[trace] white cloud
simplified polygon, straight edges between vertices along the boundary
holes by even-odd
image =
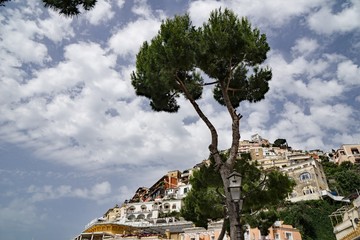
[[[338,32],[343,33],[360,29],[360,2],[356,0],[352,0],[350,5],[345,7],[342,11],[335,13],[334,14],[330,6],[324,6],[320,8],[320,10],[310,15],[308,19],[308,23],[310,28],[318,33],[323,34],[330,34]]]
[[[161,22],[159,19],[139,19],[133,22],[130,22],[123,28],[118,31],[110,37],[109,44],[110,48],[114,50],[114,52],[118,54],[123,57],[127,57],[130,56],[134,57],[137,53],[139,51],[140,47],[144,41],[151,40],[155,35],[158,32]]]
[[[354,122],[355,121],[352,116],[354,110],[351,106],[344,104],[338,104],[332,105],[316,105],[310,106],[310,113],[313,120],[320,126],[325,129],[328,129],[332,131],[346,132],[349,128],[350,129]]]
[[[31,63],[41,64],[51,59],[48,55],[48,50],[46,45],[41,40],[47,38],[57,43],[64,39],[67,39],[74,36],[74,33],[71,24],[72,20],[64,17],[53,11],[49,10],[49,14],[48,18],[44,13],[44,10],[38,3],[31,2],[27,2],[27,5],[15,9],[7,8],[3,11],[6,17],[1,20],[0,36],[2,40],[0,47],[0,49],[6,49],[5,56],[2,55],[4,59],[11,59],[15,58],[22,62],[20,64]],[[21,66],[18,62],[15,66]]]
[[[345,65],[349,68],[349,72],[343,71],[344,66],[340,64],[337,73],[333,70],[336,69],[341,58],[324,54],[324,55],[315,58],[305,59],[304,56],[300,55],[288,62],[282,55],[274,53],[269,58],[269,63],[273,71],[273,79],[270,83],[270,95],[276,98],[286,95],[308,99],[315,102],[324,102],[333,101],[335,97],[340,97],[344,92],[348,90],[349,83],[342,80],[339,76],[347,79],[354,76],[357,68],[352,64]],[[342,73],[346,72],[346,75]]]
[[[116,12],[112,11],[112,7],[108,0],[101,0],[103,1],[98,1],[95,6],[91,11],[85,13],[85,16],[88,21],[92,24],[94,25],[98,25],[102,23],[106,22],[110,20],[114,17],[115,13]]]
[[[76,85],[83,83],[91,88],[100,89],[107,89],[109,80],[111,82],[112,86],[111,92],[118,94],[126,94],[127,90],[122,89],[120,81],[117,81],[118,75],[113,69],[116,63],[116,57],[113,55],[108,55],[98,44],[92,43],[85,43],[82,42],[66,46],[64,55],[65,61],[59,63],[56,67],[52,68],[42,69],[34,73],[36,77],[23,86],[22,91],[24,95],[30,97],[35,95],[44,94],[64,93],[71,95],[71,91],[76,91]]]
[[[259,130],[264,128],[266,124],[270,119],[270,113],[273,108],[269,101],[261,101],[257,103],[250,103],[252,104],[246,103],[245,107],[250,108],[251,108],[251,112],[246,120],[249,128],[253,129],[254,133],[259,131]]]
[[[55,42],[59,42],[64,39],[68,39],[72,37],[74,37],[75,34],[71,25],[73,21],[72,19],[58,14],[58,12],[53,11],[49,10],[49,12],[50,18],[42,19],[38,22],[41,33],[46,37]]]
[[[353,86],[360,85],[360,67],[350,60],[346,60],[346,61],[341,62],[338,64],[337,71],[337,76],[341,82],[342,82],[349,86]]]
[[[152,18],[153,16],[152,10],[150,6],[151,5],[148,5],[146,0],[135,0],[134,2],[134,6],[132,8],[132,12],[135,14],[145,18]]]
[[[124,4],[125,4],[125,0],[117,0],[117,5],[120,9],[123,8]]]
[[[25,62],[32,62],[40,64],[46,60],[48,52],[47,51],[47,47],[43,44],[35,40],[35,34],[42,32],[34,21],[18,19],[14,16],[15,19],[11,19],[7,24],[1,27],[0,36],[2,39],[2,43],[0,47],[6,49],[7,53],[6,55],[15,55],[20,61]]]
[[[50,200],[54,200],[62,198],[66,198],[70,197],[77,198],[89,199],[93,200],[100,201],[104,198],[108,197],[111,193],[111,184],[107,181],[95,184],[92,188],[74,188],[68,185],[62,185],[58,187],[55,187],[51,185],[47,185],[40,187],[34,185],[28,186],[27,193],[31,194],[30,200],[35,203],[36,202],[40,202]]]
[[[360,134],[359,132],[351,132],[347,133],[343,132],[338,132],[340,133],[335,133],[333,137],[334,142],[338,145],[336,146],[340,146],[344,144],[359,144]]]
[[[312,53],[316,50],[318,50],[319,45],[316,39],[309,39],[305,37],[297,40],[295,46],[294,46],[291,48],[292,52],[296,55],[302,55],[306,56]]]
[[[228,7],[238,14],[240,17],[245,16],[251,18],[256,25],[261,25],[273,28],[281,27],[295,17],[307,14],[315,8],[327,3],[322,0],[307,1],[301,0],[294,0],[285,3],[283,0],[266,1],[256,0],[229,0],[218,2],[220,1],[208,0],[199,0],[191,2],[189,9],[190,16],[196,25],[200,25],[208,19],[209,13],[210,11],[220,7]]]
[[[202,0],[198,0],[200,1],[192,1],[189,6],[189,14],[194,25],[198,26],[202,26],[203,23],[207,21],[210,15],[210,12],[220,7],[224,7],[227,6],[223,3],[219,1],[209,0],[211,1]]]

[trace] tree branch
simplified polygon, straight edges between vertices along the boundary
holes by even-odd
[[[224,218],[222,226],[221,231],[218,237],[218,240],[222,240],[224,238],[226,231],[226,221],[228,217],[227,214],[226,208],[224,205]]]
[[[206,125],[210,131],[211,137],[211,143],[209,146],[209,150],[211,154],[213,154],[217,166],[223,165],[220,155],[218,151],[218,136],[217,131],[213,124],[211,122],[203,112],[197,103],[192,97],[184,83],[179,77],[176,72],[175,76],[175,79],[179,85],[180,89],[184,92],[185,95],[192,105],[200,118],[201,118]]]
[[[220,197],[221,196],[225,201],[226,197],[226,196],[222,194],[219,190],[219,186],[218,188],[217,186],[216,191]]]
[[[206,86],[216,84],[220,82],[218,81],[213,81],[215,82],[206,83],[202,84],[202,86]]]

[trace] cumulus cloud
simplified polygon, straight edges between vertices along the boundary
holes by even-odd
[[[85,17],[90,23],[94,25],[98,25],[102,23],[104,23],[110,20],[114,17],[115,14],[113,10],[112,12],[112,7],[109,1],[105,0],[101,1],[98,1],[95,6],[91,11],[85,13]],[[119,1],[118,4],[120,4]]]
[[[223,3],[219,1],[215,1],[213,0],[209,1],[203,0],[199,0],[201,1],[192,1],[189,6],[189,14],[194,25],[198,26],[202,26],[203,23],[207,21],[210,15],[210,12],[221,7],[227,6]]]
[[[74,36],[74,32],[71,26],[72,20],[63,16],[51,10],[46,11],[38,3],[30,1],[25,4],[21,7],[15,9],[5,8],[4,13],[5,18],[1,18],[1,28],[0,35],[2,42],[0,49],[6,49],[4,59],[11,59],[15,57],[23,64],[26,63],[33,63],[40,64],[51,59],[48,55],[48,50],[46,45],[41,41],[45,38],[57,43],[63,40]],[[46,12],[48,12],[49,16],[44,18]],[[20,63],[16,64],[11,66],[14,67]]]
[[[252,0],[253,1],[245,0],[228,0],[224,1],[204,0],[200,0],[194,1],[189,5],[189,12],[191,17],[196,25],[202,25],[203,22],[207,20],[210,12],[211,11],[220,7],[227,7],[233,10],[240,16],[245,16],[251,18],[256,24],[273,28],[277,28],[280,27],[291,20],[292,18],[304,15],[308,13],[313,9],[321,6],[327,3],[321,0],[311,1],[294,0],[286,4],[281,0],[270,1]]]
[[[144,19],[153,17],[152,9],[151,8],[148,4],[146,0],[135,0],[132,8],[132,12],[137,15],[146,18]]]
[[[349,63],[344,65],[343,59],[325,54],[316,58],[312,58],[308,60],[302,55],[296,57],[290,61],[286,60],[281,54],[272,54],[269,59],[269,63],[273,68],[273,79],[270,83],[271,91],[273,93],[282,93],[278,96],[290,95],[288,96],[294,95],[301,98],[305,98],[315,102],[322,102],[333,101],[336,97],[340,97],[342,93],[349,89],[350,85],[354,84],[354,81],[349,81],[345,82],[344,79],[352,78],[356,74],[357,68],[354,64],[350,64]],[[349,72],[344,71],[345,68],[349,68]],[[337,73],[333,70],[338,68]],[[305,52],[306,56],[309,53]],[[275,94],[274,97],[278,97]]]
[[[155,36],[159,29],[161,22],[159,19],[141,19],[141,18],[133,22],[130,22],[125,26],[117,31],[117,32],[113,34],[109,40],[109,44],[110,48],[114,50],[114,52],[118,54],[122,57],[126,57],[133,56],[138,52],[141,45],[144,41],[149,40]]]
[[[297,55],[297,54],[306,56],[314,52],[319,46],[319,45],[316,39],[315,39],[302,38],[297,40],[295,46],[294,45],[291,49],[293,53],[293,54]]]
[[[323,34],[327,34],[327,35],[338,32],[343,33],[348,32],[354,30],[358,30],[360,27],[360,5],[359,1],[354,0],[349,2],[351,4],[343,4],[344,8],[338,12],[334,12],[332,6],[324,6],[320,8],[317,12],[311,14],[308,19],[308,23],[310,28],[318,33]]]
[[[117,5],[120,9],[123,8],[124,4],[125,4],[125,0],[117,0]]]
[[[337,76],[341,82],[345,83],[347,85],[352,87],[353,86],[360,85],[360,67],[352,61],[350,60],[345,60],[347,61],[340,62],[337,67]]]
[[[67,18],[63,16],[58,14],[57,12],[50,10],[49,11],[50,18],[42,19],[38,22],[40,30],[44,37],[45,37],[53,41],[53,42],[57,43],[65,39],[69,39],[75,35],[75,34],[71,25],[72,21],[73,22],[71,18]]]

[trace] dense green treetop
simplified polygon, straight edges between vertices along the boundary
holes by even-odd
[[[300,230],[303,240],[319,240],[317,239],[336,240],[335,236],[333,232],[333,227],[330,220],[329,215],[341,206],[341,203],[330,202],[323,200],[312,200],[310,201],[304,201],[293,203],[288,203],[284,205],[279,213],[280,217],[284,222],[286,224],[290,224],[294,227]]]
[[[215,80],[214,97],[220,104],[225,105],[222,89],[226,88],[233,107],[238,107],[241,101],[246,100],[253,102],[263,99],[265,94],[268,90],[268,82],[271,78],[271,69],[259,67],[266,60],[266,54],[270,49],[266,41],[266,36],[260,33],[258,29],[252,29],[250,24],[246,18],[239,19],[229,10],[225,9],[224,11],[218,10],[212,12],[209,21],[199,28],[193,26],[188,15],[174,17],[163,22],[157,36],[149,42],[144,42],[137,56],[136,70],[132,75],[132,82],[137,94],[149,98],[152,108],[156,111],[176,112],[179,108],[176,99],[181,93],[190,100],[196,100],[200,98],[203,90],[204,82],[199,70],[200,69],[211,78]]]
[[[44,6],[52,9],[66,16],[71,16],[78,15],[80,12],[82,7],[85,10],[89,10],[93,8],[98,0],[41,0],[44,4]],[[0,0],[0,6],[5,6],[5,2],[8,2],[12,0]]]
[[[287,146],[287,142],[286,139],[283,139],[279,138],[281,139],[276,139],[273,144],[274,147],[280,147]]]
[[[251,163],[249,154],[243,154],[241,159],[236,162],[235,168],[243,177],[243,208],[242,213],[248,217],[244,218],[248,221],[252,218],[252,223],[258,224],[256,211],[262,217],[266,215],[267,219],[271,219],[269,213],[260,213],[263,211],[272,208],[282,202],[292,190],[294,183],[285,175],[276,170],[265,172],[259,169]],[[213,159],[209,166],[203,165],[195,172],[190,180],[192,188],[188,194],[184,199],[184,205],[181,211],[182,216],[186,219],[192,221],[198,226],[207,227],[209,220],[218,220],[223,219],[226,214],[224,211],[223,187],[220,174],[215,171]],[[226,158],[225,153],[222,157]],[[266,221],[261,221],[262,224]],[[274,223],[272,222],[270,226]]]
[[[356,190],[360,190],[360,166],[349,162],[344,162],[338,165],[325,159],[322,163],[324,170],[326,176],[331,190],[336,192],[340,195],[345,196],[345,197],[351,194],[356,192]]]

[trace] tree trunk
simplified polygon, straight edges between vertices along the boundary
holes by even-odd
[[[237,157],[240,138],[240,124],[241,114],[237,114],[231,103],[229,96],[227,91],[230,78],[227,79],[226,84],[220,81],[221,89],[225,103],[227,109],[231,118],[232,122],[232,141],[231,146],[229,150],[229,155],[228,159],[224,163],[221,157],[218,148],[218,137],[217,130],[200,108],[189,92],[184,83],[176,76],[177,81],[180,87],[194,108],[198,115],[203,121],[206,125],[210,131],[211,137],[211,143],[209,146],[210,153],[213,155],[215,162],[219,171],[223,182],[224,190],[226,198],[225,200],[228,211],[229,220],[230,224],[230,236],[231,240],[243,240],[242,226],[240,224],[240,212],[242,211],[241,207],[238,202],[233,202],[231,195],[228,188],[229,186],[229,181],[228,176],[232,173]]]
[[[225,216],[223,221],[222,228],[217,240],[223,240],[224,237],[226,232],[226,216]]]
[[[230,224],[230,238],[236,240],[243,240],[242,225],[241,227],[240,220],[240,214],[241,210],[240,207],[239,202],[235,202],[233,201],[230,193],[228,188],[230,183],[229,182],[228,176],[231,174],[232,168],[227,167],[227,164],[222,164],[219,170],[221,175],[224,186],[224,190],[226,198],[225,200],[228,211],[228,215]]]

